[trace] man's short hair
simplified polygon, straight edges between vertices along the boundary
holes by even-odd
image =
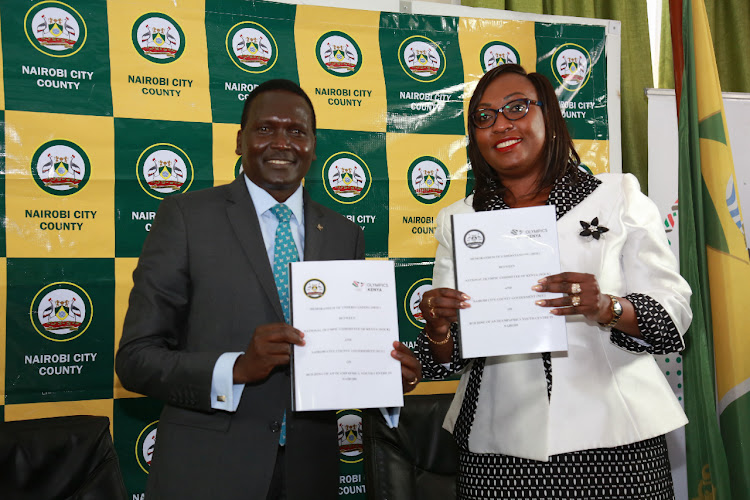
[[[274,91],[286,91],[298,95],[303,98],[310,108],[311,113],[313,134],[316,134],[316,117],[314,108],[310,99],[303,89],[296,83],[290,80],[284,79],[273,79],[264,82],[254,88],[246,98],[241,118],[241,127],[243,130],[247,121],[250,108],[251,102],[261,94],[265,92]]]

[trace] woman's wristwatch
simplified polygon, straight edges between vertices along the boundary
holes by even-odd
[[[610,328],[614,326],[619,320],[623,314],[623,310],[622,306],[619,301],[614,295],[608,294],[611,300],[611,304],[612,318],[609,323],[599,323],[602,327],[606,328]]]

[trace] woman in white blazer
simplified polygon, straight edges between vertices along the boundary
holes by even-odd
[[[469,155],[476,183],[472,195],[442,210],[437,217],[437,243],[432,290],[425,294],[420,306],[427,323],[418,340],[417,349],[425,377],[439,379],[463,371],[454,401],[443,426],[453,433],[459,448],[458,498],[628,498],[673,499],[674,494],[664,434],[687,423],[687,418],[651,354],[680,351],[692,316],[689,306],[690,288],[677,271],[656,206],[641,192],[633,175],[603,174],[594,177],[579,168],[580,161],[566,128],[553,87],[545,77],[508,63],[491,70],[480,80],[468,107]],[[451,226],[452,214],[533,206],[555,205],[562,273],[528,284],[534,291],[564,293],[561,298],[535,301],[538,306],[566,319],[569,351],[462,359],[458,347],[457,309],[470,307],[472,299],[455,288]]]

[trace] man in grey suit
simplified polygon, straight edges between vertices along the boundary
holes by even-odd
[[[334,412],[292,412],[289,364],[291,345],[304,346],[304,333],[286,323],[273,272],[275,235],[280,223],[273,206],[284,203],[293,213],[289,225],[301,260],[363,259],[365,254],[363,230],[343,217],[311,200],[300,184],[315,157],[316,132],[314,111],[308,96],[294,83],[287,80],[272,80],[258,86],[247,98],[237,139],[237,153],[242,155],[243,173],[232,184],[167,198],[162,202],[133,276],[134,282],[116,361],[117,373],[125,388],[165,401],[146,493],[148,500],[200,498],[230,499],[336,499],[338,482],[338,454],[336,422]],[[391,355],[401,362],[404,391],[412,390],[422,376],[420,366],[407,347],[396,341]]]

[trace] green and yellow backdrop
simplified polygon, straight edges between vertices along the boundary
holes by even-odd
[[[145,486],[161,403],[124,390],[112,370],[135,266],[161,199],[229,182],[239,173],[235,139],[244,99],[257,84],[274,77],[295,80],[310,94],[318,116],[318,156],[304,182],[314,198],[364,227],[368,258],[396,261],[401,339],[411,346],[423,322],[416,305],[431,281],[436,213],[471,191],[471,169],[467,162],[465,111],[472,90],[483,73],[498,64],[514,62],[546,75],[553,83],[583,162],[593,173],[620,169],[619,134],[619,119],[619,22],[514,14],[506,19],[363,10],[239,0],[64,0],[7,0],[0,3],[0,142],[0,215],[3,219],[0,238],[0,422],[74,414],[108,415],[129,494],[139,499]],[[341,444],[341,497],[364,498],[359,410],[343,410],[339,419],[349,429]],[[456,382],[422,383],[419,392],[452,391]]]

